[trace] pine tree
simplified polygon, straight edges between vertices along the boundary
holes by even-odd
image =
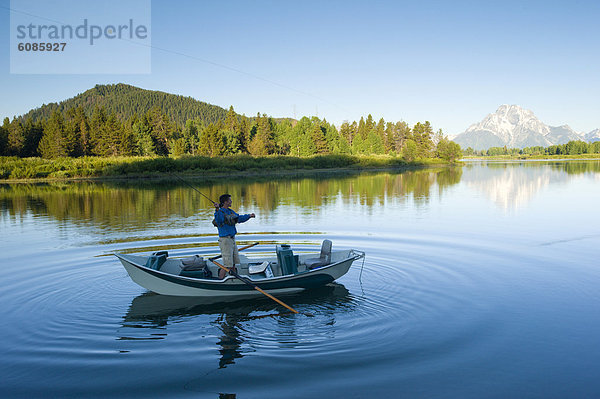
[[[84,114],[84,118],[81,119],[79,123],[80,140],[80,144],[81,154],[85,156],[91,155],[93,152],[92,140],[91,135],[91,130],[87,118]]]
[[[24,127],[25,133],[25,140],[22,157],[33,157],[38,155],[38,146],[43,134],[43,127],[41,123],[34,123],[32,119],[28,118],[25,123]]]
[[[308,117],[302,117],[291,129],[289,133],[288,140],[290,147],[290,155],[296,156],[300,156],[304,155],[304,147],[306,147],[304,143],[304,137],[311,128],[312,124]],[[314,154],[314,150],[309,150],[310,154]]]
[[[311,137],[314,143],[315,147],[315,152],[318,154],[325,154],[329,152],[323,129],[320,124],[314,123],[311,133]]]
[[[192,120],[187,120],[183,130],[182,136],[184,148],[183,149],[184,153],[190,153],[193,155],[195,155],[197,149],[198,141],[198,129],[196,123]]]
[[[209,156],[219,156],[224,154],[225,148],[224,138],[217,125],[211,123],[201,133],[199,142],[198,149],[199,154]]]
[[[167,117],[157,105],[148,112],[147,117],[150,125],[156,151],[158,155],[168,155],[169,151],[169,140],[171,137],[170,125]]]
[[[102,126],[95,150],[97,155],[106,156],[115,156],[120,155],[123,136],[123,132],[121,124],[117,119],[115,114],[111,114],[107,119],[105,124]]]
[[[8,151],[8,127],[10,123],[9,118],[5,118],[3,124],[0,128],[0,156],[5,155],[7,155]]]
[[[360,134],[357,134],[354,138],[351,148],[352,148],[352,153],[355,154],[363,154],[365,153],[365,149],[364,147],[365,143]]]
[[[417,151],[419,157],[426,157],[430,156],[430,152],[433,147],[433,143],[431,138],[433,133],[432,128],[428,120],[423,124],[419,122],[413,127],[412,131],[414,140],[417,145]]]
[[[70,155],[75,156],[90,155],[92,152],[92,147],[90,131],[88,119],[82,106],[81,106],[67,110],[66,115],[67,128],[70,136],[74,143],[73,149]]]
[[[222,128],[223,127],[221,122],[219,122],[214,126],[217,128],[212,131],[211,150],[211,156],[218,156],[225,155],[226,151],[226,143],[224,134]]]
[[[417,144],[414,140],[410,139],[409,138],[406,142],[402,152],[402,156],[407,162],[411,162],[415,160],[418,156],[418,148]]]
[[[292,124],[290,120],[284,118],[280,123],[274,124],[274,133],[275,153],[282,155],[289,155],[291,148],[291,141]]]
[[[56,109],[44,126],[44,132],[39,145],[39,151],[42,157],[47,158],[67,157],[71,150],[69,141],[68,141],[64,118],[60,112]]]
[[[204,128],[200,133],[198,144],[198,149],[197,147],[198,154],[206,156],[210,156],[211,154],[210,137],[209,139],[210,134],[209,130],[215,128],[213,124],[210,124]]]
[[[12,122],[10,123],[8,133],[8,151],[9,155],[22,156],[24,148],[25,140],[25,131],[23,126],[21,122],[15,118],[14,118]]]
[[[274,135],[271,118],[268,118],[264,113],[262,116],[258,114],[255,122],[256,128],[256,132],[250,143],[249,148],[250,154],[257,156],[263,156],[275,153]]]
[[[385,153],[387,154],[394,153],[394,124],[390,122],[387,122],[384,134],[384,145]]]
[[[225,145],[224,155],[232,155],[237,154],[241,152],[241,145],[238,133],[234,131],[230,130],[221,131],[222,133]]]
[[[153,138],[152,139],[151,129],[148,123],[147,118],[144,117],[133,124],[132,129],[133,139],[135,143],[136,147],[136,153],[143,156],[149,156],[156,155],[156,151]]]
[[[224,129],[230,131],[234,132],[238,132],[239,130],[239,122],[237,116],[232,105],[230,107],[227,113],[224,123]]]
[[[385,141],[385,121],[381,117],[378,123],[372,131],[375,137],[369,138],[370,144],[370,152],[376,154],[383,154],[386,152],[384,143]]]
[[[118,150],[118,154],[122,156],[131,156],[137,154],[137,149],[135,137],[132,126],[128,124],[122,124],[121,129],[122,133]]]
[[[404,121],[400,121],[395,124],[394,129],[394,139],[393,137],[394,144],[394,148],[397,153],[401,153],[406,141],[407,140],[412,138],[412,133],[410,128],[408,124]]]
[[[368,114],[367,118],[365,122],[365,134],[368,135],[369,132],[374,129],[375,125],[375,123],[371,114]],[[364,136],[363,135],[363,139],[367,138]]]
[[[345,139],[349,144],[352,140],[352,132],[349,123],[345,120],[340,127],[339,135]]]
[[[186,154],[186,142],[183,137],[180,138],[172,140],[170,147],[171,149],[170,155],[173,156],[178,157],[183,155]]]
[[[339,154],[350,154],[351,152],[351,147],[345,137],[340,137],[338,142]]]
[[[375,129],[376,134],[382,139],[382,142],[384,139],[386,124],[384,119],[382,118],[381,117],[374,129]]]
[[[432,139],[433,147],[435,147],[436,148],[440,141],[444,139],[445,138],[443,133],[442,129],[440,129],[433,135]]]
[[[317,150],[316,146],[311,134],[311,130],[306,130],[299,139],[298,146],[299,156],[310,156],[316,154]]]
[[[338,154],[341,152],[340,147],[340,141],[342,138],[338,132],[334,125],[328,123],[324,120],[325,125],[324,130],[325,128],[325,139],[327,143],[328,153]]]
[[[361,139],[363,142],[366,138],[370,129],[367,126],[363,117],[361,117],[360,122],[359,120],[356,134],[361,137]]]
[[[96,106],[93,111],[89,124],[90,130],[89,151],[95,154],[97,153],[96,149],[99,140],[102,140],[101,133],[107,120],[106,112],[104,108]]]
[[[348,141],[350,145],[351,144],[352,144],[354,139],[358,134],[358,125],[356,121],[353,121],[351,125],[350,123],[350,137]]]
[[[239,126],[239,130],[240,128],[239,134],[240,148],[243,153],[249,153],[248,148],[250,140],[251,130],[251,124],[249,118],[242,116]]]
[[[251,155],[256,156],[263,156],[267,155],[266,146],[266,142],[263,137],[258,135],[259,134],[255,134],[253,138],[252,138],[248,147],[248,150]]]
[[[383,139],[378,135],[376,130],[371,130],[367,139],[365,147],[365,153],[370,154],[383,154],[385,150],[384,146]]]

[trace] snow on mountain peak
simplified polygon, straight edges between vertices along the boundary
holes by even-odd
[[[600,129],[595,129],[589,132],[590,133],[585,134],[584,138],[588,141],[592,142],[596,141],[600,141]]]
[[[569,141],[585,139],[589,141],[600,140],[600,131],[594,131],[584,135],[575,131],[568,124],[556,127],[546,125],[537,118],[533,112],[516,105],[503,104],[499,106],[495,112],[487,115],[481,122],[473,124],[463,133],[453,139],[464,147],[470,146],[484,149],[493,146],[506,146],[510,148],[521,148],[531,146],[549,146],[555,144],[563,144]]]
[[[471,125],[466,132],[485,131],[491,132],[505,142],[510,146],[514,146],[532,131],[545,136],[550,132],[549,127],[544,124],[536,117],[532,111],[524,109],[517,105],[509,105],[505,104],[498,107],[495,113],[487,115],[480,123]]]

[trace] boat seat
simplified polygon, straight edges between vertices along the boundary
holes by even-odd
[[[308,269],[312,269],[330,264],[331,262],[332,242],[329,240],[324,240],[322,244],[321,249],[320,256],[317,258],[312,258],[306,259],[305,264]]]
[[[150,256],[149,256],[146,262],[145,267],[147,267],[158,271],[166,261],[168,256],[168,251],[157,251],[159,252],[155,252]]]
[[[269,263],[270,262],[266,261],[260,264],[250,264],[249,267],[249,273],[252,274],[264,273],[266,269],[269,265]]]
[[[248,270],[251,277],[261,277],[272,278],[274,275],[270,265],[270,262],[266,261],[265,262],[258,264],[249,264],[249,266]]]

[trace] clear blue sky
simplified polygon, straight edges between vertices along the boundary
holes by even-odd
[[[276,117],[314,115],[338,124],[345,120],[355,120],[370,113],[376,118],[413,123],[426,120],[450,135],[458,134],[504,103],[516,104],[532,110],[543,122],[553,125],[568,124],[578,131],[587,132],[600,127],[600,23],[600,2],[594,1],[317,1],[152,1],[152,49],[151,74],[109,75],[25,75],[9,74],[9,0],[0,0],[0,88],[0,117],[18,115],[42,104],[67,99],[98,84],[122,82],[145,88],[184,95],[225,107],[233,105],[237,112],[254,116],[258,111]]]

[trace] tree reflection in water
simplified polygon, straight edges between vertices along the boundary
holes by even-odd
[[[82,182],[27,184],[0,184],[0,210],[10,218],[17,219],[29,214],[46,216],[59,221],[68,220],[78,224],[91,225],[96,229],[121,231],[125,232],[149,228],[176,218],[180,221],[195,215],[211,219],[213,210],[207,200],[182,182],[172,181]],[[362,206],[374,207],[392,198],[401,202],[412,197],[417,205],[429,201],[432,188],[437,187],[439,194],[464,179],[463,173],[481,165],[473,161],[463,167],[437,168],[399,172],[374,172],[335,174],[330,173],[322,176],[294,178],[271,178],[253,179],[249,178],[229,179],[227,183],[207,181],[201,178],[185,177],[195,186],[210,198],[216,198],[224,192],[230,193],[236,200],[237,209],[254,209],[266,218],[282,206],[290,206],[318,211],[321,207],[335,201],[346,203],[360,202]],[[543,173],[548,170],[565,176],[600,172],[600,161],[589,161],[489,162],[485,163],[488,170],[514,168],[521,174],[525,167],[536,173]]]
[[[30,184],[0,184],[0,209],[12,218],[16,219],[28,214],[46,216],[59,221],[70,221],[77,224],[92,225],[95,229],[112,230],[124,232],[150,228],[157,225],[167,223],[177,217],[180,221],[192,216],[211,218],[214,211],[207,200],[188,186],[178,181],[160,182],[129,181],[125,182],[73,182]],[[236,209],[252,209],[267,217],[282,206],[294,206],[298,208],[317,209],[332,202],[354,203],[358,200],[362,206],[375,206],[390,198],[402,200],[412,197],[416,202],[423,203],[429,200],[431,189],[436,183],[440,191],[459,182],[462,167],[406,171],[401,173],[381,172],[360,173],[311,177],[263,180],[241,179],[231,179],[224,184],[186,178],[209,198],[217,198],[224,192],[230,193],[236,200]]]

